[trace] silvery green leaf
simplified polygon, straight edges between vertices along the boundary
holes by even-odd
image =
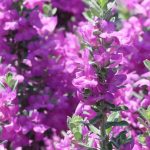
[[[150,60],[146,59],[145,61],[144,59],[144,64],[146,68],[150,71]]]

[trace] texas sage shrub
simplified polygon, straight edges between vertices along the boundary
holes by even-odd
[[[150,135],[149,131],[150,119],[150,61],[150,55],[149,51],[150,47],[150,0],[83,0],[0,0],[0,7],[0,82],[0,149],[5,150],[149,150],[150,142]]]

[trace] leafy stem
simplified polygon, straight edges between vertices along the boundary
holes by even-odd
[[[106,134],[105,125],[107,118],[106,120],[106,115],[104,114],[103,118],[102,116],[102,121],[100,129],[101,131],[101,141],[100,142],[101,150],[107,150],[108,148],[107,149],[108,141],[108,136]]]
[[[106,126],[107,120],[107,116],[105,110],[105,103],[102,103],[102,106],[103,110],[102,108],[103,114],[101,120],[100,127],[101,137],[100,144],[101,150],[108,150],[108,144],[109,140],[107,139],[109,139],[106,133],[105,124]]]

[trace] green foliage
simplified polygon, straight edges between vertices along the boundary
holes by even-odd
[[[109,137],[110,133],[111,132],[113,127],[116,126],[122,127],[123,126],[128,126],[128,122],[121,120],[120,114],[120,110],[121,111],[127,110],[127,107],[123,106],[116,106],[113,104],[106,101],[100,101],[98,102],[92,106],[92,108],[97,114],[96,116],[87,123],[84,123],[84,121],[82,117],[78,116],[73,116],[72,118],[68,117],[68,126],[72,133],[73,133],[74,137],[80,146],[85,148],[89,150],[92,150],[92,145],[93,141],[87,136],[88,137],[84,137],[84,143],[82,143],[83,138],[82,134],[82,130],[83,126],[87,126],[90,132],[88,133],[93,133],[99,136],[100,140],[101,139],[100,143],[102,146],[103,144],[102,149],[106,149],[111,150],[115,147],[119,149],[121,145],[130,142],[131,138],[127,138],[126,133],[128,132],[124,131],[122,132],[117,135],[117,137]],[[84,92],[84,94],[88,96],[91,92],[89,89],[85,89]],[[108,116],[107,112],[108,113],[109,111],[110,115]]]
[[[0,81],[0,89],[4,89],[5,88],[5,84],[4,86],[3,82]]]
[[[124,19],[128,19],[131,15],[128,10],[127,8],[120,6],[119,9],[119,18]]]
[[[109,116],[107,120],[107,122],[109,122],[118,121],[119,120],[120,114],[119,112],[112,112]],[[107,136],[108,135],[109,135],[112,129],[112,127],[110,127],[106,129]]]
[[[84,12],[83,13],[84,16],[88,21],[93,22],[93,18],[94,18],[93,14],[91,10],[88,10]]]
[[[82,138],[82,133],[83,119],[79,116],[73,116],[72,118],[68,117],[68,126],[72,132],[76,140],[80,141]]]
[[[107,129],[113,126],[128,126],[129,125],[128,122],[124,121],[120,121],[118,122],[114,121],[112,122],[107,122],[105,128]]]
[[[143,118],[144,118],[148,121],[150,121],[150,105],[147,109],[141,108],[140,107],[139,112]]]
[[[85,88],[83,92],[84,98],[88,98],[91,94],[91,90],[87,88]]]
[[[10,72],[9,71],[6,75],[5,81],[8,86],[14,90],[15,90],[18,83],[18,81],[13,79],[13,74]]]
[[[145,97],[142,97],[145,95],[141,95],[141,94],[134,91],[132,93],[133,96],[140,100],[141,100]]]
[[[150,122],[150,105],[147,109],[141,108],[140,107],[139,112],[140,116],[138,117],[138,121],[147,129],[147,133],[150,134],[149,130]]]
[[[115,106],[115,105],[109,109],[111,110],[109,111],[125,111],[129,109],[125,106]]]
[[[91,145],[82,143],[83,142],[79,142],[78,145],[80,145],[82,147],[86,148],[88,150],[98,150],[95,148],[91,148]]]
[[[139,123],[140,123],[146,128],[148,128],[148,124],[147,123],[143,118],[139,117],[137,118]]]
[[[127,138],[126,133],[127,135],[127,131],[123,131],[121,132],[117,135],[117,136],[112,138],[111,141],[111,143],[118,149],[122,146],[120,145],[126,144],[132,141],[134,139],[130,138]]]
[[[109,136],[111,132],[113,127],[117,126],[122,127],[127,126],[129,125],[127,121],[121,120],[120,113],[120,111],[125,111],[129,109],[125,106],[116,106],[116,105],[106,101],[100,101],[93,105],[92,107],[95,112],[97,112],[97,114],[94,118],[90,120],[90,122],[92,125],[90,129],[92,132],[100,136],[100,139],[103,139],[101,143],[102,147],[102,150],[107,148],[108,150],[112,150],[114,147],[119,148],[121,145],[126,143],[130,141],[132,139],[126,137],[126,131],[119,133],[117,137],[112,137],[112,141],[110,138],[109,140]],[[98,130],[95,126],[97,127],[98,123],[100,125],[100,133]],[[110,115],[106,115],[109,111]],[[99,132],[100,134],[98,134]]]
[[[103,82],[105,82],[105,78],[106,78],[108,72],[107,68],[100,68],[102,69],[97,69],[97,73],[100,81]]]
[[[150,136],[150,130],[149,132],[150,122],[150,105],[147,109],[141,108],[139,110],[139,114],[140,114],[138,118],[138,122],[144,126],[145,128],[146,129],[144,133],[138,136],[138,140],[140,143],[145,145],[145,143],[146,137]]]
[[[43,7],[44,14],[47,16],[52,16],[56,14],[57,10],[57,8],[52,8],[51,4],[44,4]]]
[[[146,68],[150,71],[150,61],[146,59],[145,61],[144,59],[144,64]]]
[[[138,137],[138,141],[142,144],[146,143],[145,142],[145,136],[143,135],[139,135]]]
[[[107,120],[108,121],[113,121],[118,120],[118,119],[120,115],[120,113],[118,112],[112,112],[109,116]]]
[[[102,113],[98,114],[92,119],[90,121],[91,124],[96,124],[100,119],[101,121],[101,119],[103,115],[101,114]]]
[[[112,142],[109,142],[108,145],[108,150],[113,150],[113,146]]]
[[[124,111],[128,110],[128,107],[124,106],[117,106],[111,103],[107,102],[105,102],[106,105],[108,110],[113,111]]]
[[[91,124],[87,125],[89,126],[90,130],[91,131],[96,134],[99,135],[100,135],[100,130],[93,125]]]
[[[103,8],[105,8],[107,6],[108,0],[98,0],[99,5]]]
[[[109,1],[107,0],[84,0],[84,1],[89,7],[90,8],[86,10],[83,14],[88,21],[92,22],[95,16],[99,18],[102,18],[108,20],[111,18],[112,12],[111,14],[111,10],[114,6],[115,4],[115,0],[114,3],[111,4],[113,5],[109,5],[109,8],[108,5],[109,4],[110,4]]]
[[[18,12],[22,11],[23,9],[23,0],[20,0],[13,3],[13,8],[17,10],[18,10]]]
[[[10,85],[13,78],[13,74],[9,72],[6,74],[6,80],[5,80],[8,85]]]

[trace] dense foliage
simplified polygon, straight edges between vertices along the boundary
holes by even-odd
[[[150,150],[150,38],[150,0],[46,0],[1,0],[0,3],[0,150]]]

